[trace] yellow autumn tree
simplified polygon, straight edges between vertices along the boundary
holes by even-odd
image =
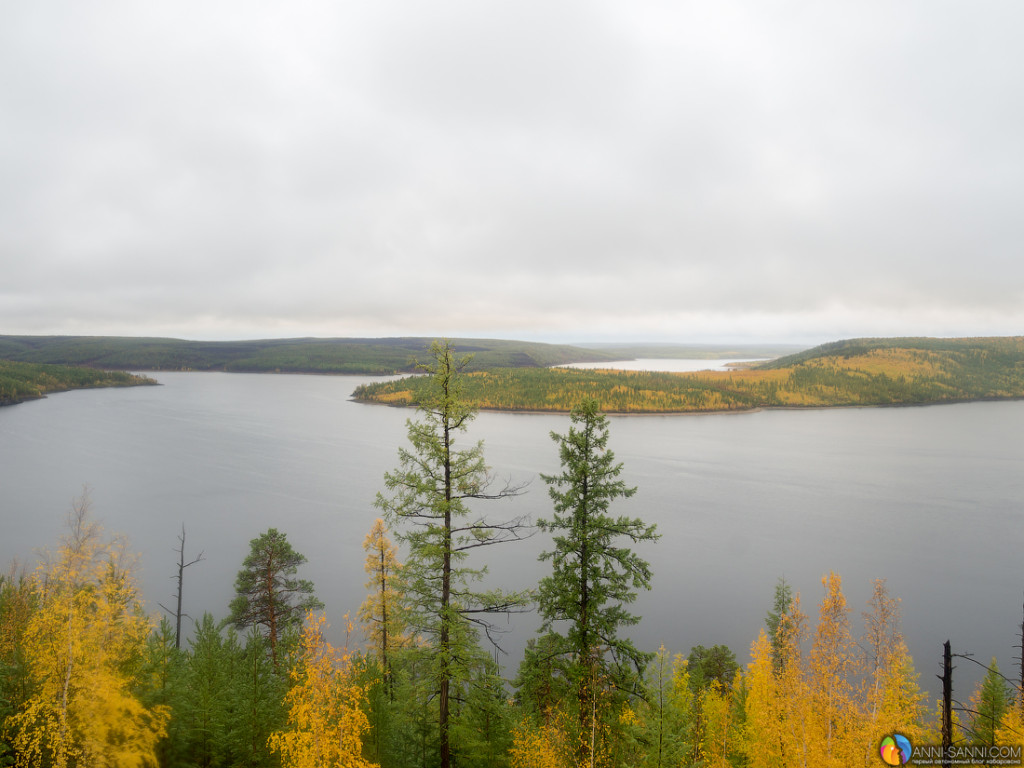
[[[996,732],[996,743],[1001,745],[1019,747],[1024,747],[1024,709],[1019,702],[1015,702],[1013,706],[1009,707],[1002,719]]]
[[[401,566],[397,558],[397,549],[388,538],[384,521],[378,517],[362,545],[367,554],[364,569],[370,577],[366,584],[369,593],[359,609],[359,617],[366,636],[376,653],[390,695],[392,688],[392,666],[391,651],[405,644],[405,629],[398,610],[400,591],[397,584]]]
[[[548,712],[542,723],[536,723],[530,718],[526,718],[513,728],[512,735],[513,739],[509,754],[511,768],[569,768],[572,764],[572,740],[566,730],[564,712]]]
[[[804,766],[813,765],[810,748],[814,704],[808,679],[804,672],[801,645],[807,634],[807,615],[802,612],[799,592],[793,598],[788,609],[780,619],[777,631],[776,683],[782,712],[783,738],[782,750],[786,758],[785,766]]]
[[[882,695],[878,705],[877,713],[866,735],[865,744],[871,751],[876,745],[882,734],[901,733],[913,741],[927,741],[929,736],[924,722],[926,695],[919,689],[919,677],[905,643],[901,638],[893,649],[882,678]]]
[[[273,733],[268,742],[270,750],[281,753],[283,768],[373,768],[362,756],[362,737],[370,726],[363,708],[365,690],[354,681],[349,657],[338,653],[323,636],[327,621],[323,615],[316,615],[311,611],[308,615],[301,637],[298,658],[290,673],[293,685],[285,698],[288,714],[287,729]]]
[[[700,741],[698,747],[701,764],[707,768],[731,768],[732,764],[730,758],[739,745],[735,741],[735,720],[733,706],[733,690],[723,688],[717,680],[700,692],[700,708],[703,724],[700,734]],[[737,685],[741,674],[737,671]]]
[[[151,625],[143,613],[121,543],[104,541],[101,529],[91,518],[87,494],[73,503],[68,533],[53,563],[41,565],[32,579],[35,606],[21,640],[32,694],[11,721],[20,767],[51,766],[58,768],[134,768],[156,764],[156,745],[166,732],[168,713],[165,707],[146,708],[132,693],[133,680],[127,672],[141,657]]]
[[[849,610],[841,588],[841,578],[831,571],[822,581],[825,592],[820,608],[820,614],[810,655],[809,682],[813,711],[810,747],[814,765],[842,768],[855,764],[864,754],[860,747],[859,719],[855,707],[850,675],[855,674],[854,643],[849,628]]]
[[[772,658],[772,646],[763,628],[751,650],[752,659],[746,678],[747,691],[745,721],[743,731],[743,751],[747,757],[749,768],[780,768],[793,764],[787,761],[786,747],[787,741],[787,721],[785,715],[785,703]]]

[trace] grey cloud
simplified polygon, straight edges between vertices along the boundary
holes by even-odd
[[[1019,333],[1024,264],[1020,259],[1024,56],[1014,36],[1024,12],[1011,2],[825,5],[802,3],[661,4],[390,2],[341,5],[310,0],[273,8],[223,1],[147,7],[128,2],[58,3],[7,8],[0,38],[0,102],[0,255],[5,273],[0,332],[97,332],[253,335],[456,332],[579,338],[601,332],[633,338],[885,333],[918,332]]]

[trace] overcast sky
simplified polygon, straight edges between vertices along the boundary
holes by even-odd
[[[1024,2],[717,0],[657,2],[430,0],[169,1],[17,0],[0,8],[0,333],[157,335],[209,339],[305,336],[449,335],[572,341],[612,340],[816,342],[867,335],[1015,335],[1024,333]]]

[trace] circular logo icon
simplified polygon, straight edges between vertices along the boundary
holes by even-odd
[[[880,754],[883,760],[887,765],[894,766],[898,766],[906,764],[910,759],[912,752],[912,747],[908,739],[902,735],[898,734],[893,734],[882,739],[880,746]]]

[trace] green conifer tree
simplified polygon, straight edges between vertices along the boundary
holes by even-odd
[[[306,558],[294,550],[284,534],[273,527],[251,542],[251,550],[237,576],[235,586],[236,596],[231,603],[228,621],[240,630],[255,626],[262,627],[269,642],[271,658],[276,670],[280,670],[278,645],[287,630],[300,628],[306,611],[323,609],[323,603],[313,595],[314,589],[312,581],[294,578],[297,568],[306,562]]]
[[[973,726],[973,743],[983,746],[991,746],[996,744],[996,731],[1000,728],[1000,723],[1010,706],[1010,694],[1005,680],[999,671],[997,660],[993,657],[987,673],[972,698],[975,710]]]
[[[537,520],[540,530],[553,533],[554,549],[543,553],[539,559],[552,562],[552,574],[540,580],[538,605],[543,621],[541,631],[557,638],[559,654],[568,659],[578,707],[580,759],[585,761],[593,754],[598,688],[620,692],[634,689],[653,654],[640,652],[628,638],[619,637],[619,629],[637,624],[640,619],[623,607],[635,600],[638,589],[649,589],[651,576],[648,563],[620,541],[625,538],[634,544],[658,539],[655,528],[636,518],[609,515],[609,508],[614,499],[630,497],[637,491],[618,478],[623,468],[608,448],[609,424],[595,400],[584,400],[571,411],[571,427],[566,435],[552,434],[552,439],[559,445],[562,473],[553,476],[543,475],[555,510],[551,520]]]
[[[480,670],[487,667],[488,657],[479,646],[478,632],[482,629],[493,642],[492,627],[486,616],[519,609],[526,603],[526,595],[474,589],[473,585],[487,570],[470,566],[465,562],[472,549],[521,538],[522,517],[494,524],[471,508],[472,501],[516,496],[521,488],[510,485],[491,491],[493,478],[484,460],[482,442],[460,450],[456,441],[476,413],[462,398],[463,373],[471,358],[456,356],[450,343],[434,342],[430,348],[432,362],[419,366],[428,376],[419,401],[420,420],[406,422],[410,448],[399,449],[399,468],[385,475],[385,485],[391,495],[378,494],[376,503],[410,553],[402,571],[407,626],[425,642],[418,648],[430,658],[431,698],[436,697],[438,712],[438,738],[441,768],[451,766],[462,718],[472,723],[472,708],[457,703],[474,699],[469,689],[480,685]]]

